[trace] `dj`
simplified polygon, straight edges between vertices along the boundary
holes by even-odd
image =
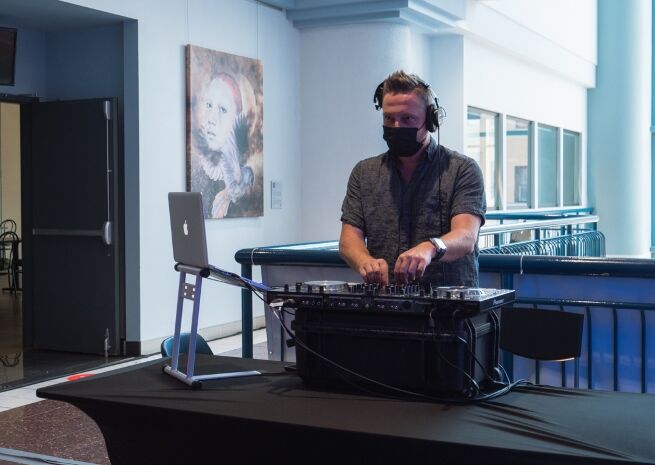
[[[400,70],[389,75],[376,89],[374,100],[377,109],[383,109],[383,137],[389,148],[386,153],[360,161],[351,173],[342,207],[342,228],[339,247],[341,257],[369,283],[407,283],[419,278],[422,283],[437,286],[449,285],[478,286],[478,232],[484,221],[486,206],[482,173],[473,159],[441,146],[438,142],[438,133],[444,113],[430,87],[417,76]],[[429,133],[437,131],[437,142]]]

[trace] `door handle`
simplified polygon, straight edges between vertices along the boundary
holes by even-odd
[[[56,229],[34,228],[33,231],[33,235],[38,236],[56,236],[79,237],[100,237],[106,245],[111,245],[112,229],[112,225],[110,221],[106,221],[101,229],[95,230],[69,229]]]

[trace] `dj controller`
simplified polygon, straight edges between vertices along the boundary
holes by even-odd
[[[363,311],[399,312],[430,314],[434,317],[463,318],[506,305],[514,300],[515,291],[509,290],[474,288],[460,286],[426,287],[417,284],[399,285],[388,285],[349,283],[341,281],[310,281],[302,283],[297,283],[293,286],[287,284],[267,292],[267,300],[268,304],[280,298],[289,307],[310,309],[315,308]]]
[[[305,382],[321,387],[334,385],[341,387],[364,386],[368,392],[382,385],[431,395],[470,396],[480,386],[492,381],[498,362],[500,323],[498,311],[513,304],[515,294],[514,290],[475,288],[455,286],[426,288],[415,284],[385,286],[334,281],[310,281],[276,287],[266,292],[266,303],[281,310],[280,316],[286,327],[294,332],[297,370]]]

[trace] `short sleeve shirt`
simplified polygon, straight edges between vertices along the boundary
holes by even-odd
[[[369,252],[374,258],[384,258],[392,271],[398,255],[433,237],[440,237],[451,230],[451,217],[464,213],[479,216],[483,225],[486,208],[483,178],[479,166],[473,159],[439,145],[432,139],[423,158],[408,184],[403,181],[395,159],[387,153],[360,161],[352,171],[343,203],[341,221],[363,230]],[[476,243],[474,252],[449,263],[434,261],[426,268],[422,281],[433,286],[456,285],[478,287],[478,248]]]

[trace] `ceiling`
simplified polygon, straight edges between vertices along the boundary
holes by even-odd
[[[0,26],[4,23],[48,32],[53,31],[86,27],[92,27],[114,24],[130,19],[124,17],[97,10],[76,5],[57,0],[0,0]]]

